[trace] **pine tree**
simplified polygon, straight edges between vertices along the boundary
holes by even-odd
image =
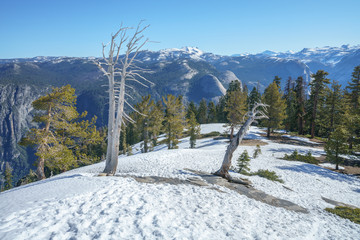
[[[264,119],[262,122],[267,128],[267,137],[270,137],[270,130],[274,128],[280,128],[282,125],[282,123],[286,116],[285,112],[286,106],[285,101],[282,97],[280,91],[279,93],[279,88],[275,81],[266,88],[262,97],[262,102],[268,105],[267,112],[268,119]]]
[[[217,114],[216,107],[213,101],[210,101],[208,104],[207,110],[208,108],[208,112],[207,117],[208,115],[207,122],[210,123],[217,123]]]
[[[242,154],[241,154],[237,160],[237,165],[239,174],[240,173],[250,171],[249,165],[250,163],[250,158],[248,154],[247,150],[244,150]]]
[[[344,122],[345,127],[349,134],[349,137],[347,141],[349,144],[349,149],[352,150],[354,149],[356,143],[359,142],[360,128],[360,114],[357,113],[357,109],[354,109],[353,104],[351,104],[351,99],[349,96],[349,94],[345,94],[346,98],[345,96],[344,103],[345,101],[344,108],[344,113],[342,117],[342,121]]]
[[[222,123],[226,123],[227,121],[227,112],[224,110],[226,106],[226,95],[221,97],[220,97],[219,101],[216,106],[217,120],[217,122]]]
[[[203,124],[207,123],[207,113],[208,109],[207,108],[207,104],[205,99],[202,99],[200,102],[197,114],[197,119],[198,123]]]
[[[149,150],[150,139],[149,132],[149,128],[150,124],[149,123],[150,113],[154,103],[151,99],[151,95],[146,95],[148,96],[143,96],[141,101],[134,106],[137,111],[135,114],[135,118],[132,119],[136,122],[135,125],[139,135],[140,133],[140,139],[143,141],[142,146],[142,152],[147,153]]]
[[[348,151],[348,147],[346,143],[346,141],[348,138],[348,132],[341,126],[339,126],[339,127],[335,129],[333,133],[331,134],[329,139],[325,145],[326,157],[329,161],[335,164],[336,164],[336,170],[340,169],[339,168],[339,165],[342,161],[340,154],[346,154]]]
[[[149,130],[151,137],[152,144],[152,148],[155,148],[153,147],[157,146],[157,138],[163,128],[164,115],[162,102],[160,101],[159,101],[155,104],[153,104],[152,108],[149,115]]]
[[[325,78],[328,74],[328,73],[322,70],[318,70],[316,74],[312,74],[312,76],[313,80],[310,82],[311,90],[310,100],[312,109],[311,122],[311,138],[314,138],[315,134],[315,126],[317,118],[317,108],[319,103],[322,99],[322,95],[326,85],[324,85],[329,83],[329,79]]]
[[[256,148],[253,153],[253,157],[254,159],[258,157],[259,155],[260,153],[261,155],[261,150],[260,145],[256,145]]]
[[[37,146],[35,155],[38,157],[37,164],[37,176],[39,180],[46,178],[44,168],[46,165],[50,170],[57,169],[62,172],[78,166],[87,164],[98,160],[99,156],[95,156],[89,155],[89,149],[91,145],[96,145],[103,140],[100,135],[99,131],[96,130],[96,116],[90,121],[78,121],[80,118],[85,117],[87,113],[85,112],[80,115],[76,110],[75,106],[76,102],[75,90],[68,85],[60,88],[53,88],[52,92],[35,100],[32,104],[34,108],[38,113],[33,120],[43,125],[40,129],[35,128],[31,129],[21,141],[20,144],[25,145],[33,145]]]
[[[229,85],[226,93],[228,93],[234,91],[241,91],[243,90],[241,84],[239,80],[232,80]]]
[[[350,136],[348,140],[349,144],[349,149],[353,149],[353,146],[356,138],[359,138],[360,134],[360,78],[360,65],[355,67],[352,76],[351,82],[349,82],[349,86],[346,87],[346,90],[350,91],[346,94],[346,98],[348,103],[346,107],[346,115],[344,118],[346,122],[346,126]]]
[[[186,122],[185,119],[185,114],[184,107],[179,97],[177,99],[175,96],[171,95],[167,95],[166,99],[163,96],[163,100],[165,108],[164,129],[164,130],[166,134],[166,140],[168,147],[168,149],[173,149],[177,148],[178,140],[182,133]]]
[[[261,95],[257,88],[255,87],[253,87],[253,88],[249,95],[248,100],[248,104],[249,108],[247,109],[252,109],[255,103],[259,103],[261,100]]]
[[[278,87],[279,88],[280,88],[281,82],[281,78],[279,76],[275,76],[273,80],[273,82],[275,82]]]
[[[247,96],[249,95],[249,90],[246,84],[243,84],[242,88],[242,92]]]
[[[285,129],[288,131],[294,131],[297,127],[297,121],[296,102],[296,94],[294,90],[294,84],[291,77],[287,80],[285,89],[283,97],[285,99],[286,105],[286,118],[284,121]]]
[[[359,108],[360,102],[360,65],[355,67],[353,72],[351,82],[349,82],[347,88],[350,92],[350,101],[354,109],[356,109],[359,114],[360,112]]]
[[[13,171],[9,163],[7,161],[5,164],[5,171],[4,176],[5,174],[4,190],[8,190],[12,188],[13,188],[13,182],[12,184],[13,179],[12,172]]]
[[[321,130],[319,130],[321,136],[328,137],[332,131],[333,132],[336,127],[343,124],[343,116],[344,112],[343,95],[341,89],[341,85],[337,82],[333,80],[331,88],[326,87],[324,91],[324,97],[325,99],[322,105],[319,109],[319,119],[318,123]]]
[[[189,119],[190,117],[191,112],[193,112],[195,115],[196,116],[198,115],[198,111],[196,106],[194,102],[192,101],[188,104],[187,109],[186,118]]]
[[[190,117],[188,121],[189,128],[190,140],[190,148],[195,148],[196,142],[196,140],[200,133],[200,125],[201,124],[197,123],[195,115],[192,111],[190,114]]]
[[[295,87],[294,92],[295,90],[296,100],[296,109],[295,107],[296,112],[298,128],[298,132],[300,135],[304,135],[305,121],[305,114],[306,116],[305,107],[306,103],[305,86],[305,82],[302,77],[301,76],[297,78]]]
[[[127,133],[125,124],[124,123],[121,127],[121,133],[120,140],[121,144],[120,147],[121,147],[120,149],[122,153],[122,154],[126,155],[127,151],[127,145],[128,147],[127,140]]]
[[[232,91],[227,94],[226,108],[223,110],[227,112],[227,118],[228,122],[227,126],[229,126],[230,130],[230,139],[233,139],[234,129],[237,127],[242,123],[244,115],[246,114],[247,110],[247,95],[239,90],[235,90],[237,91]]]

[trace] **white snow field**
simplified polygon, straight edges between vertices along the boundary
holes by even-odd
[[[284,180],[284,184],[272,181],[256,176],[248,177],[256,188],[276,197],[291,201],[309,210],[308,214],[291,211],[260,202],[223,187],[215,186],[223,192],[206,187],[181,184],[177,185],[140,183],[129,177],[96,177],[104,169],[104,162],[66,172],[48,179],[12,189],[0,194],[0,239],[190,239],[360,239],[360,225],[326,212],[324,208],[334,206],[325,202],[321,197],[327,198],[360,207],[360,179],[336,173],[321,167],[300,162],[292,162],[278,159],[296,149],[301,153],[312,151],[313,155],[320,155],[323,151],[314,148],[274,143],[261,137],[258,128],[252,127],[246,138],[258,139],[269,144],[261,146],[262,154],[257,158],[251,160],[251,171],[266,169],[274,171]],[[221,165],[227,144],[225,139],[215,140],[211,138],[197,140],[196,149],[189,149],[189,138],[184,138],[177,150],[167,150],[165,146],[159,146],[151,153],[140,153],[127,157],[119,156],[118,175],[157,176],[183,179],[197,177],[185,168],[210,172],[217,170]],[[214,131],[223,131],[222,123],[202,125],[202,133]],[[239,146],[233,157],[233,165],[236,166],[236,158],[246,149],[251,156],[255,146]]]

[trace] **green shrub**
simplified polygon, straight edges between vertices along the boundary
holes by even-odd
[[[313,164],[317,164],[319,163],[317,159],[316,161],[316,158],[312,156],[311,152],[309,150],[308,153],[306,155],[302,155],[297,152],[297,150],[294,150],[292,154],[290,155],[285,154],[284,159],[287,160],[294,161],[298,161]]]
[[[237,160],[237,162],[238,172],[241,173],[245,172],[245,173],[251,169],[248,167],[250,162],[250,158],[248,154],[247,150],[244,150],[244,151],[239,157]]]
[[[358,208],[353,208],[341,206],[338,206],[334,208],[326,208],[325,210],[329,212],[337,215],[343,218],[349,219],[351,221],[355,223],[360,224],[360,209]]]
[[[250,174],[253,175],[255,175],[268,179],[272,181],[277,181],[281,183],[284,183],[283,180],[279,178],[280,177],[276,175],[276,172],[262,169],[260,169],[256,172]]]
[[[258,157],[261,153],[261,150],[260,145],[256,145],[256,148],[253,153],[253,157],[254,159]]]

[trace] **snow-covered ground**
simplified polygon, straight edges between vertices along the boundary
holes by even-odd
[[[98,173],[105,167],[103,162],[70,171],[45,180],[9,190],[0,194],[0,239],[360,239],[360,225],[351,222],[326,212],[323,208],[334,207],[320,198],[323,197],[360,207],[360,179],[340,174],[315,165],[277,159],[297,149],[300,154],[311,151],[313,155],[320,155],[324,151],[314,148],[274,143],[261,137],[258,128],[252,127],[247,137],[264,141],[269,144],[261,146],[262,154],[257,158],[251,160],[251,171],[266,169],[274,171],[284,180],[283,184],[255,176],[249,177],[254,187],[276,197],[288,200],[308,209],[309,214],[299,213],[271,206],[222,187],[218,187],[223,193],[209,188],[188,185],[152,184],[140,183],[129,177],[96,177]],[[158,146],[153,152],[144,153],[134,150],[137,154],[127,157],[119,156],[118,175],[158,176],[185,179],[195,176],[184,168],[212,172],[220,167],[227,145],[226,140],[201,139],[197,141],[196,149],[189,149],[189,138],[184,138],[176,150],[167,150],[165,146]],[[224,132],[222,124],[202,124],[202,133],[214,131]],[[236,158],[246,149],[251,155],[256,146],[239,146],[233,157],[233,165],[236,166]],[[133,149],[140,148],[138,144]]]

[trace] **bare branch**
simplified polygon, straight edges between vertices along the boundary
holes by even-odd
[[[132,77],[130,77],[130,78],[126,80],[130,81],[134,81],[138,83],[143,86],[148,88],[149,86],[146,85],[136,79]]]
[[[123,114],[125,115],[123,115],[126,120],[132,123],[136,123],[133,119],[124,112]]]
[[[148,116],[140,112],[136,109],[130,104],[125,100],[125,103],[133,110],[137,113],[143,116]]]

